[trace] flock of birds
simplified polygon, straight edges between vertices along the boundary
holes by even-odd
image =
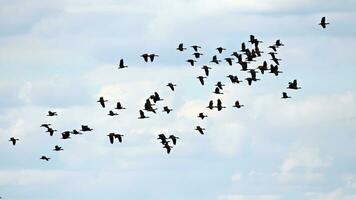
[[[271,57],[272,63],[268,66],[267,60],[256,68],[251,68],[249,64],[256,61],[264,52],[260,50],[259,45],[262,41],[258,40],[254,35],[250,35],[249,43],[253,46],[249,48],[242,42],[240,51],[233,51],[230,56],[224,59],[228,65],[232,66],[237,59],[236,63],[240,65],[242,71],[248,73],[250,76],[245,79],[248,85],[252,85],[255,82],[260,81],[257,77],[257,73],[265,74],[266,71],[277,76],[283,72],[279,70],[279,67],[281,59],[277,58],[278,53],[278,49],[285,45],[278,39],[273,45],[267,46],[271,51],[268,53]],[[145,119],[150,118],[147,114],[148,112],[157,113],[157,108],[155,107],[158,102],[163,101],[158,92],[155,92],[147,98],[142,109],[139,109],[138,119]],[[174,135],[169,135],[168,137],[164,134],[159,134],[157,138],[169,154],[171,150],[177,143],[178,137]],[[87,125],[82,125],[80,130],[74,129],[71,131],[67,130],[61,133],[61,139],[65,140],[70,139],[72,135],[80,135],[84,132],[89,132],[94,130]],[[192,45],[193,52],[192,54],[194,58],[187,59],[186,62],[191,66],[195,66],[198,60],[203,54],[200,52],[201,46],[196,45]],[[204,86],[206,80],[209,76],[211,67],[205,65],[200,69],[203,69],[204,75],[196,77],[202,86]],[[215,108],[219,111],[227,107],[222,104],[221,98],[217,100],[215,105],[213,100],[209,101],[207,108],[211,110]],[[112,132],[107,135],[110,143],[113,144],[116,138],[119,143],[122,143],[124,135],[122,134]],[[218,55],[213,56],[210,62],[219,65],[222,61],[218,56],[227,49],[220,47],[216,48]],[[155,58],[160,56],[159,55],[146,53],[141,55],[145,63],[146,62],[154,62]],[[212,93],[219,95],[223,95],[224,84],[220,81],[214,86],[216,86]],[[43,124],[39,127],[45,128],[47,133],[52,137],[57,130],[51,127],[51,124]],[[231,84],[239,84],[244,81],[240,79],[235,75],[230,75],[225,76],[230,80]],[[302,88],[298,86],[297,80],[295,79],[288,83],[287,89],[297,90]],[[104,97],[100,97],[98,102],[102,108],[105,108],[108,101]],[[195,129],[199,134],[204,135],[206,129],[198,125]],[[245,107],[237,99],[232,107],[239,109]],[[187,50],[183,43],[180,43],[176,49],[177,51],[182,52]],[[322,28],[326,28],[328,24],[324,16],[319,24]],[[121,59],[118,67],[119,69],[128,68],[123,59]],[[121,110],[126,109],[120,102],[117,101],[115,110]],[[164,105],[162,112],[169,114],[174,110]],[[12,137],[8,140],[15,146],[19,140],[18,138]],[[170,88],[171,91],[175,91],[176,84],[172,83],[168,83],[166,86]],[[52,151],[63,151],[64,149],[60,145],[55,145]],[[47,117],[53,117],[58,116],[57,112],[48,111]],[[285,99],[292,98],[283,90],[281,98]],[[202,112],[197,115],[197,117],[203,120],[208,116]],[[107,115],[112,116],[118,115],[119,114],[111,109]],[[42,160],[48,161],[52,158],[43,155],[39,158]],[[171,142],[173,146],[169,146]]]

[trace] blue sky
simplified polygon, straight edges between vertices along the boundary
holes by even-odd
[[[166,1],[160,0],[134,1],[87,0],[46,2],[32,1],[5,1],[0,4],[0,156],[0,195],[5,199],[150,199],[267,200],[347,200],[356,199],[356,86],[355,82],[356,10],[355,1],[287,0],[220,0],[179,0]],[[233,74],[244,77],[238,66],[214,65],[206,85],[202,87],[195,77],[202,74],[200,67],[208,62],[219,45],[229,49],[221,58],[240,48],[240,44],[248,40],[251,33],[265,42],[260,45],[263,51],[278,38],[286,45],[279,49],[278,56],[282,59],[280,68],[283,72],[279,77],[257,74],[262,80],[250,87],[245,84],[237,86],[229,84],[226,75]],[[165,100],[158,108],[167,105],[175,110],[170,115],[162,114],[153,115],[147,120],[137,120],[138,112],[147,97],[157,90]],[[220,97],[212,94],[213,86],[219,80],[227,85],[221,98],[225,106],[232,106],[237,99],[246,106],[241,110],[226,109],[219,113],[205,110],[209,100]],[[94,128],[93,132],[63,142],[58,134],[50,138],[39,125],[48,122],[60,131],[71,130],[87,124]],[[187,46],[195,44],[201,45],[203,56],[196,67],[190,67],[184,61],[191,56],[191,50],[179,54],[175,49],[181,41]],[[170,155],[166,154],[156,139],[158,133],[175,134],[181,138]],[[96,102],[99,96],[106,96],[112,108],[119,99],[126,108],[116,119],[106,115],[109,109],[102,109]],[[298,79],[302,90],[288,92],[293,98],[286,101],[280,99],[281,93],[292,79]],[[125,134],[123,143],[111,145],[106,135],[113,131]],[[138,55],[146,52],[158,53],[160,57],[153,63],[145,64]],[[207,128],[206,135],[202,136],[193,131],[197,124]],[[324,31],[318,24],[323,15],[331,24]],[[122,57],[130,67],[124,70],[117,70],[118,62]],[[195,117],[202,110],[210,116],[204,122]],[[53,118],[45,117],[48,110],[57,110],[60,116]],[[21,139],[14,148],[7,140],[13,136]],[[165,85],[169,82],[177,83],[177,89],[173,93]],[[52,151],[54,145],[61,145],[65,150],[57,153]],[[49,163],[38,160],[43,154],[52,158]],[[265,56],[255,66],[269,57]]]

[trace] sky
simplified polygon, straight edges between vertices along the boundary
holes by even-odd
[[[208,0],[78,0],[38,1],[2,0],[0,8],[0,197],[13,200],[102,199],[135,199],[158,200],[164,199],[251,200],[356,200],[356,83],[355,79],[356,9],[354,0],[222,0],[218,1]],[[280,39],[285,46],[278,49],[278,57],[282,59],[280,69],[284,72],[277,77],[270,74],[257,75],[261,80],[250,86],[245,83],[233,86],[225,76],[232,73],[245,78],[238,65],[215,65],[209,62],[219,45],[228,49],[219,58],[227,57],[231,52],[239,50],[242,42],[247,42],[251,33],[264,42],[259,45],[262,51],[269,52],[268,46]],[[166,105],[174,109],[172,113],[149,114],[150,119],[138,120],[138,110],[142,108],[146,98],[156,90],[164,100],[156,105],[160,110]],[[192,49],[182,52],[175,51],[179,43],[202,46],[203,56],[193,68],[184,61],[192,56]],[[180,137],[169,156],[156,139],[159,133],[172,134]],[[82,124],[88,124],[94,131],[65,141],[60,139],[60,133],[66,130],[79,129]],[[292,98],[285,101],[279,97],[293,79],[298,79],[301,90],[287,92]],[[220,112],[207,110],[208,101],[220,98],[227,108]],[[205,86],[200,85],[196,77],[204,74],[200,67],[207,64],[213,68]],[[110,131],[124,134],[123,143],[110,144],[107,135]],[[118,100],[127,108],[114,117],[106,116]],[[139,56],[145,52],[160,54],[153,63],[145,63]],[[44,123],[51,123],[58,131],[52,138],[39,126]],[[217,81],[226,84],[222,96],[211,94]],[[104,109],[96,102],[101,95],[108,99],[108,107]],[[323,30],[318,24],[324,15],[331,24]],[[246,106],[238,110],[231,107],[237,99]],[[122,70],[117,69],[121,57],[129,67]],[[198,125],[206,128],[205,135],[200,135],[194,129]],[[58,111],[58,116],[50,118],[46,116],[48,110]],[[166,85],[169,81],[178,85],[173,93]],[[202,120],[196,117],[199,112],[205,112],[209,118]],[[269,57],[265,55],[251,66],[256,67]],[[15,147],[8,141],[10,137],[20,138]],[[65,151],[52,152],[54,145],[61,145]],[[38,159],[43,155],[50,157],[49,163]]]

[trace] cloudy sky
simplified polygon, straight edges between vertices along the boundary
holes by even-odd
[[[137,199],[158,200],[162,199],[253,200],[356,200],[356,84],[355,79],[356,9],[354,0],[218,0],[80,0],[38,1],[2,0],[0,8],[0,196],[4,199]],[[279,49],[278,57],[282,58],[280,69],[284,72],[279,76],[257,74],[261,80],[253,85],[231,85],[225,75],[232,74],[245,78],[239,66],[215,65],[208,62],[216,52],[215,47],[222,46],[228,50],[220,58],[240,49],[240,43],[248,41],[250,33],[264,41],[259,47],[264,51],[278,38],[286,45]],[[138,110],[155,90],[166,100],[158,104],[159,109],[167,105],[175,110],[170,114],[160,113],[145,120],[138,120]],[[201,45],[204,56],[199,60],[196,67],[191,67],[184,61],[191,57],[192,50],[178,53],[175,49],[180,42],[188,46],[195,44]],[[212,93],[217,80],[225,83],[224,95],[220,97],[227,109],[220,112],[206,110],[208,101],[220,98]],[[156,139],[158,133],[174,134],[181,137],[169,156]],[[95,131],[66,141],[59,140],[61,131],[77,129],[83,124],[89,124]],[[289,92],[292,99],[280,100],[281,92],[286,90],[287,82],[297,78],[302,90]],[[195,77],[204,74],[200,68],[204,63],[212,66],[211,75],[203,88]],[[106,135],[110,132],[119,132],[125,134],[123,143],[110,144]],[[118,117],[110,117],[106,114],[119,100],[127,109],[120,112]],[[144,63],[139,55],[146,52],[161,55],[154,63]],[[51,123],[58,131],[52,138],[39,127],[43,123]],[[108,99],[108,108],[102,109],[96,102],[101,95]],[[318,24],[323,15],[332,24],[323,30]],[[118,60],[124,58],[129,69],[117,70]],[[207,129],[205,135],[199,135],[194,129],[199,124]],[[231,108],[236,99],[246,106],[239,110]],[[46,117],[47,110],[56,110],[60,116],[51,118]],[[175,93],[165,86],[169,81],[178,84]],[[8,141],[11,136],[21,139],[14,148]],[[196,117],[202,110],[210,116],[203,121]],[[61,145],[65,150],[61,152],[52,152],[54,145]],[[48,163],[38,159],[43,155],[53,158]],[[263,56],[252,66],[256,66],[269,56]]]

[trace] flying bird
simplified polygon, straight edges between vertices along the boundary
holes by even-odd
[[[199,126],[197,126],[195,130],[196,130],[202,135],[204,135],[204,130],[206,129]]]
[[[292,97],[288,96],[286,92],[283,92],[282,95],[282,97],[280,98],[285,99],[290,98]]]
[[[213,101],[212,99],[210,102],[209,100],[209,105],[205,108],[209,108],[211,110],[214,108]]]
[[[232,107],[240,108],[245,106],[243,105],[241,105],[238,100],[236,100],[234,106]]]
[[[183,51],[187,49],[183,47],[183,43],[180,43],[177,48],[178,51]]]
[[[49,136],[53,136],[54,132],[58,131],[56,130],[55,130],[49,127],[46,132],[47,132],[51,135]]]
[[[204,79],[207,77],[199,76],[198,75],[197,80],[198,78],[202,86],[203,84],[204,86]]]
[[[148,62],[149,55],[146,53],[144,54],[142,54],[141,57],[143,57],[144,61],[147,62]]]
[[[111,110],[110,110],[108,114],[110,116],[115,116],[119,114],[117,113],[116,113]]]
[[[200,50],[201,46],[196,45],[192,45],[194,46],[191,46],[194,50],[195,51],[197,52],[199,48]]]
[[[206,76],[209,76],[209,69],[210,69],[212,68],[205,65],[201,68],[204,70]]]
[[[178,139],[180,138],[173,135],[170,135],[169,138],[170,139],[172,140],[173,145],[176,145],[177,139]]]
[[[166,144],[165,142],[163,149],[164,147],[167,151],[167,155],[168,154],[170,153],[172,148],[174,147],[170,146],[169,147],[168,141]]]
[[[56,144],[53,150],[54,151],[62,151],[65,150],[61,147],[57,145]]]
[[[289,82],[288,85],[287,89],[292,89],[297,90],[302,88],[300,87],[298,87],[296,78],[295,80],[292,81],[294,82]]]
[[[13,146],[15,146],[17,142],[18,141],[20,140],[13,137],[12,136],[9,140],[11,143],[12,141]]]
[[[221,92],[219,88],[220,87],[216,87],[213,93],[218,94],[225,94]]]
[[[94,130],[89,127],[90,126],[84,125],[82,125],[81,127],[81,131],[85,132],[90,131]]]
[[[204,54],[198,52],[194,52],[192,55],[196,58],[198,59],[199,58]]]
[[[43,156],[39,159],[49,161],[51,158],[44,156]]]
[[[112,133],[110,133],[106,136],[108,136],[111,144],[115,143],[114,142],[114,139],[118,139],[119,142],[122,143],[122,138],[124,135]]]
[[[233,63],[233,58],[225,58],[225,60],[231,67]]]
[[[220,59],[219,61],[216,55],[215,55],[211,58],[213,59],[209,62],[212,62],[218,64],[222,61]]]
[[[100,97],[98,101],[96,102],[99,102],[104,109],[105,107],[105,102],[108,102],[108,100],[104,100],[104,97]]]
[[[197,60],[189,59],[185,61],[187,62],[192,66],[194,66],[194,64],[196,61]]]
[[[166,106],[163,108],[163,112],[167,112],[168,115],[172,110],[173,112],[173,109],[169,109],[168,106]]]
[[[129,67],[124,64],[124,60],[122,59],[120,59],[119,67],[117,68],[121,69]]]
[[[217,101],[217,106],[215,107],[219,110],[217,111],[221,111],[223,108],[227,108],[223,106],[222,107],[222,102],[219,98]]]
[[[114,108],[120,110],[123,109],[127,109],[123,107],[120,102],[117,102],[116,108]]]
[[[155,54],[151,54],[149,55],[148,55],[150,59],[151,62],[153,62],[155,57],[159,57],[159,55]]]
[[[200,114],[196,117],[203,119],[202,120],[206,117],[209,117],[206,115],[203,114],[205,113],[198,113]]]
[[[140,117],[137,119],[141,119],[150,118],[146,116],[145,116],[144,112],[141,110],[139,111]]]
[[[318,24],[321,26],[323,26],[321,27],[325,29],[328,24],[331,24],[327,22],[326,23],[326,18],[324,17],[322,17],[321,22]]]
[[[220,81],[216,83],[218,84],[214,85],[216,86],[220,89],[222,90],[224,88],[222,87],[226,85],[222,84]]]
[[[46,116],[57,116],[57,112],[48,111],[48,115]]]
[[[62,138],[60,139],[70,139],[70,131],[66,131],[62,133]]]
[[[226,51],[226,49],[222,47],[219,47],[215,49],[221,54],[225,49]]]
[[[83,134],[75,129],[72,131],[73,136],[74,135],[80,135]]]
[[[175,88],[174,88],[176,85],[177,84],[169,83],[165,86],[168,86],[173,92]]]
[[[44,127],[48,129],[49,128],[51,127],[48,127],[52,125],[50,124],[43,124],[39,127]]]

